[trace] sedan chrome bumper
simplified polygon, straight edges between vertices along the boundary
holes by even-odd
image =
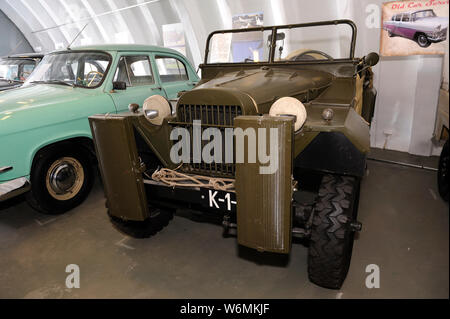
[[[0,184],[0,202],[7,200],[13,197],[17,196],[26,192],[30,189],[30,183],[28,179],[24,177],[20,178],[1,183]]]
[[[426,35],[428,35],[428,37],[429,41],[434,42],[436,42],[445,41],[447,37],[447,28],[444,29],[440,31],[432,32]]]

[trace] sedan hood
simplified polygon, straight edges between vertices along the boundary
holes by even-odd
[[[441,26],[441,30],[447,28],[449,23],[449,19],[445,17],[431,17],[429,18],[425,18],[417,20],[415,23],[419,25],[428,27],[434,29],[438,27],[439,25]]]
[[[81,99],[94,94],[94,90],[68,87],[60,85],[55,85],[39,84],[19,88],[2,92],[0,92],[0,137],[24,130],[29,130],[78,117],[79,110],[75,107]]]
[[[8,90],[11,89],[19,87],[24,83],[16,82],[12,82],[5,80],[0,79],[0,91]]]
[[[85,95],[81,92],[81,89],[76,89],[59,85],[52,85],[41,84],[37,85],[32,85],[0,93],[0,116],[6,113],[10,114],[13,112],[29,110],[54,104],[63,104],[79,98],[80,94]]]

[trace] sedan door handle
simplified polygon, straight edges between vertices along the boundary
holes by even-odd
[[[154,88],[150,88],[153,90],[157,90],[161,91],[162,89],[162,87],[156,87]]]

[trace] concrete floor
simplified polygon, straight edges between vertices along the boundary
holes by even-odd
[[[142,240],[131,239],[114,230],[106,216],[102,186],[97,182],[92,193],[83,205],[65,215],[54,217],[38,214],[20,200],[9,204],[0,213],[0,298],[449,298],[449,206],[437,196],[435,172],[369,161],[367,175],[362,184],[359,219],[363,224],[363,230],[355,241],[352,261],[348,276],[340,292],[316,287],[308,281],[306,267],[307,247],[295,244],[290,258],[278,258],[272,255],[261,255],[250,250],[238,249],[235,238],[222,238],[222,226],[192,221],[184,217],[176,216],[169,226],[153,238]],[[65,285],[67,264],[79,264],[81,275],[81,289],[67,289]],[[369,263],[380,266],[381,286],[378,290],[365,287],[366,267]]]

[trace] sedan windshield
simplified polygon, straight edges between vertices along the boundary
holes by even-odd
[[[109,54],[98,52],[64,52],[62,53],[56,53],[45,56],[32,75],[26,81],[25,85],[42,83],[74,86],[88,88],[94,88],[99,86],[102,82],[111,61]]]
[[[415,13],[414,15],[416,19],[427,18],[431,17],[435,17],[436,15],[433,10],[427,10],[423,11],[420,11]]]
[[[4,58],[6,59],[0,59],[0,80],[7,81],[19,82],[23,82],[29,77],[31,73],[34,69],[37,63],[33,60],[21,59],[11,59]]]

